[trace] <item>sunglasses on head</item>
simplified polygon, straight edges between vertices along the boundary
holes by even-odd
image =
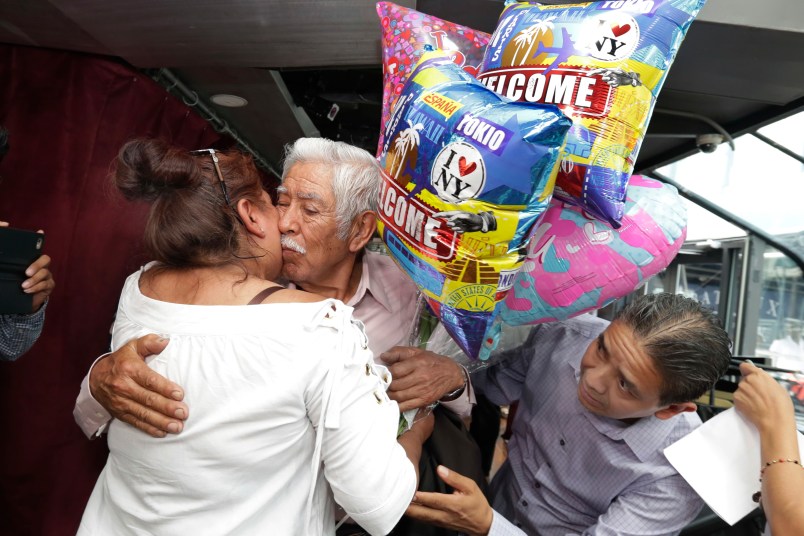
[[[204,149],[189,151],[192,156],[207,155],[211,157],[218,180],[222,192],[225,200],[226,206],[230,208],[237,219],[245,228],[246,226],[235,208],[232,204],[228,193],[228,189],[225,182],[219,165],[219,161],[215,149],[208,148],[210,149]],[[266,254],[259,255],[241,256],[234,252],[233,251],[233,256],[239,259],[256,259],[264,257]]]
[[[207,154],[211,157],[218,180],[222,192],[227,206],[232,207],[231,201],[229,197],[228,190],[221,171],[218,158],[216,154],[216,149],[203,149],[190,151],[190,155],[197,156]]]

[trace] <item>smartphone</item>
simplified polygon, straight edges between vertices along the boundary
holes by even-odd
[[[33,295],[24,293],[21,285],[27,278],[25,271],[31,264],[41,256],[44,243],[44,235],[33,231],[4,227],[0,227],[0,314],[28,314],[33,312]]]

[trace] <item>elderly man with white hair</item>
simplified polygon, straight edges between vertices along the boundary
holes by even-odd
[[[415,284],[399,269],[390,257],[364,249],[376,229],[376,211],[381,180],[379,166],[375,158],[365,150],[344,143],[318,138],[301,138],[286,148],[282,181],[278,189],[279,228],[282,234],[283,274],[291,286],[326,297],[338,299],[354,308],[354,316],[364,323],[376,362],[389,368],[392,380],[387,394],[405,411],[440,402],[460,417],[469,417],[474,399],[467,372],[452,359],[405,346],[416,317],[417,291]],[[145,364],[144,357],[162,350],[167,342],[150,335],[98,359],[83,382],[73,415],[88,438],[102,433],[112,416],[130,424],[156,437],[181,432],[190,410],[182,401],[183,391],[180,386],[158,375]],[[477,458],[478,474],[482,478],[478,452],[471,451],[467,458]],[[438,438],[439,418],[433,436]]]

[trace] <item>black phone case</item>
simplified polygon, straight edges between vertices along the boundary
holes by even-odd
[[[0,227],[0,314],[28,314],[32,312],[33,302],[33,295],[24,293],[20,285],[27,279],[25,271],[33,262],[41,256],[44,243],[44,235],[31,231],[4,227]]]

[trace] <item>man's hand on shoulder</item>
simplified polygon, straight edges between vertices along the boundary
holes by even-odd
[[[182,431],[185,420],[189,414],[187,406],[182,401],[184,393],[181,387],[158,374],[148,367],[144,360],[147,356],[161,353],[170,341],[154,335],[148,335],[132,341],[97,362],[91,371],[89,379],[90,393],[112,416],[137,428],[154,437],[163,437],[168,433],[178,433]]]
[[[445,396],[456,392],[466,385],[467,379],[462,367],[452,359],[432,352],[413,347],[403,347],[397,346],[381,355],[380,359],[389,366],[392,376],[392,382],[388,390],[389,397],[398,402],[400,411],[424,407],[440,400]]]

